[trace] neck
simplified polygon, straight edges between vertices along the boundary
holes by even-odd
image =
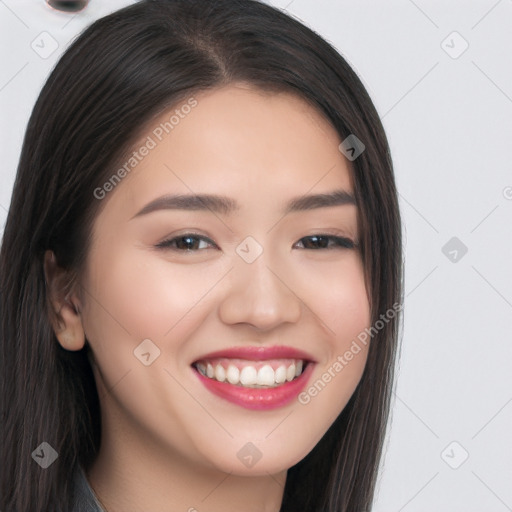
[[[223,472],[203,462],[192,460],[173,450],[167,445],[163,446],[153,439],[141,441],[149,437],[134,427],[128,428],[124,422],[122,431],[114,427],[119,424],[119,418],[109,418],[102,415],[102,440],[99,453],[87,476],[90,485],[106,512],[159,512],[165,511],[207,512],[279,512],[282,500],[286,478],[286,470],[280,473],[251,476]]]

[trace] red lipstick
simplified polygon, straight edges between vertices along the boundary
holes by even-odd
[[[307,361],[311,361],[315,362],[311,355],[302,351],[291,347],[281,346],[263,347],[246,346],[242,347],[236,347],[209,353],[196,360],[220,358],[237,358],[257,361],[271,359],[284,358],[301,359]]]
[[[255,410],[269,410],[281,407],[291,402],[306,386],[314,367],[314,360],[311,355],[294,348],[281,346],[267,347],[250,347],[246,346],[218,351],[207,354],[197,359],[195,363],[199,361],[204,362],[217,359],[231,359],[255,361],[261,362],[279,359],[291,359],[302,360],[305,366],[301,374],[290,381],[284,382],[273,387],[249,387],[238,384],[232,384],[226,381],[222,382],[204,375],[197,370],[194,363],[193,368],[201,383],[211,392],[217,396],[245,408]]]

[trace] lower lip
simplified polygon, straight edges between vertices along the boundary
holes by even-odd
[[[209,391],[222,398],[237,405],[254,410],[269,410],[281,407],[291,402],[302,390],[305,386],[313,370],[314,363],[309,362],[300,376],[289,382],[280,385],[274,388],[248,388],[214,380],[204,376],[195,369],[194,370],[200,380]]]

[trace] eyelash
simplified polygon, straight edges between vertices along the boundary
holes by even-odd
[[[354,249],[359,245],[349,238],[325,234],[314,234],[302,238],[298,241],[301,242],[307,239],[320,238],[328,239],[330,241],[334,240],[338,247],[323,247],[315,249],[308,249],[311,250],[332,250],[337,248],[342,249]],[[182,252],[197,252],[205,249],[195,249],[197,250],[188,249],[182,250],[171,246],[177,241],[185,239],[200,239],[206,241],[212,245],[217,246],[214,242],[205,236],[194,233],[188,233],[169,239],[162,241],[154,247],[161,249],[167,249]]]

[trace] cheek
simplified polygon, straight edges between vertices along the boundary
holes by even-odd
[[[139,249],[131,251],[125,249],[116,254],[110,254],[110,260],[116,264],[105,265],[99,262],[105,261],[99,251],[91,261],[91,268],[97,269],[90,283],[94,296],[90,318],[100,319],[100,322],[122,332],[124,337],[128,337],[135,343],[146,338],[162,340],[187,324],[187,320],[203,308],[207,301],[203,299],[208,292],[222,276],[222,269],[204,266],[193,266],[185,264],[175,264]]]
[[[358,340],[358,335],[371,325],[370,308],[365,286],[363,267],[358,257],[354,253],[354,257],[347,258],[337,269],[326,277],[325,272],[319,272],[315,280],[318,285],[310,289],[308,306],[320,317],[325,328],[326,351],[318,362],[309,384],[298,397],[298,405],[311,420],[303,425],[302,439],[310,439],[310,444],[304,449],[304,456],[315,445],[345,407],[357,387],[366,365],[369,343],[363,343]]]
[[[106,247],[90,255],[90,268],[95,270],[88,275],[86,286],[90,293],[84,309],[86,334],[91,344],[97,364],[101,371],[101,380],[107,389],[115,388],[115,392],[125,411],[135,418],[146,418],[150,428],[161,425],[173,432],[182,417],[196,415],[199,423],[204,420],[204,411],[190,405],[190,396],[180,384],[186,376],[182,371],[188,370],[190,361],[186,351],[187,340],[204,321],[211,306],[209,291],[213,290],[226,272],[224,268],[172,263],[168,260],[150,255],[139,249],[131,251],[124,246],[122,250]],[[161,352],[150,366],[143,366],[134,353],[144,339],[150,339]],[[180,403],[189,405],[192,410],[185,413],[179,409]],[[165,433],[161,431],[157,437],[165,439]],[[171,378],[164,370],[168,370],[176,379]],[[150,351],[155,349],[146,344]]]
[[[325,316],[330,322],[329,326],[331,333],[328,358],[324,360],[321,378],[322,382],[317,388],[323,391],[325,386],[325,393],[333,403],[338,403],[338,408],[335,412],[339,413],[349,399],[361,377],[365,366],[369,344],[360,342],[358,336],[371,326],[370,307],[365,285],[363,266],[359,258],[355,252],[347,261],[345,267],[337,279],[331,278],[330,292],[324,303],[326,311]]]
[[[107,387],[113,387],[130,372],[129,378],[123,381],[123,387],[128,386],[127,381],[137,381],[141,386],[151,385],[152,378],[140,372],[150,368],[156,371],[170,367],[172,372],[188,367],[190,357],[186,342],[204,322],[209,311],[216,284],[221,282],[227,270],[219,267],[170,263],[165,257],[157,257],[139,249],[129,250],[125,245],[122,250],[109,246],[91,255],[90,267],[94,271],[89,274],[86,286],[89,292],[84,310],[84,328]],[[157,356],[151,366],[146,367],[136,358],[141,349],[146,353],[148,345]],[[135,390],[132,396],[127,396],[127,401],[138,400],[141,395]],[[153,344],[140,345],[146,339],[150,339]],[[179,396],[180,390],[176,385],[175,395]]]
[[[342,284],[333,291],[333,298],[332,303],[337,303],[337,309],[333,308],[330,312],[334,322],[333,328],[336,334],[337,344],[344,346],[369,326],[371,320],[370,315],[370,307],[366,289],[363,271],[362,267],[359,261],[355,261],[351,267],[350,271],[345,274],[342,280]]]
[[[320,319],[325,330],[326,338],[330,340],[330,348],[338,352],[362,331],[370,325],[370,307],[365,285],[364,272],[359,256],[355,252],[348,255],[335,266],[322,268],[318,265],[307,272],[308,278],[303,284],[303,300]],[[335,353],[331,353],[330,358],[335,357]]]

